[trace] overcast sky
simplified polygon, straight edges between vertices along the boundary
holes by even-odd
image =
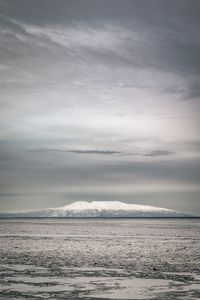
[[[27,0],[0,0],[0,194],[0,210],[32,209],[61,206],[77,200],[119,200],[127,202],[165,207],[187,212],[200,213],[200,102],[200,0]]]

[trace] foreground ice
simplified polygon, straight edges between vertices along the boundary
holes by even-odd
[[[153,300],[164,299],[183,299],[187,300],[200,298],[200,246],[199,232],[200,224],[199,220],[130,220],[126,219],[106,220],[57,220],[13,220],[0,222],[0,299],[116,299],[149,299]]]

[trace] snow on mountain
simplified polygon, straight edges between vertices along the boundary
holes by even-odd
[[[130,204],[118,201],[95,201],[91,202],[83,201],[79,201],[67,205],[63,207],[45,209],[40,211],[15,212],[7,213],[0,213],[0,217],[109,217],[169,217],[188,217],[189,215],[172,210],[163,208],[144,205]]]

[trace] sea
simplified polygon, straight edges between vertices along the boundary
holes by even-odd
[[[85,219],[46,218],[30,219],[0,219],[0,299],[83,299],[87,300],[96,299],[129,299],[174,300],[183,299],[187,300],[200,299],[200,219],[183,218],[163,219],[137,219],[115,218],[111,219],[91,218]]]

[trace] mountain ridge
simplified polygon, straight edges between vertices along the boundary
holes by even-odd
[[[80,218],[101,218],[99,217],[108,218],[127,218],[125,217],[131,218],[158,217],[162,218],[167,217],[193,217],[192,215],[165,208],[143,205],[126,203],[121,201],[94,201],[90,202],[86,201],[78,201],[66,205],[62,207],[53,208],[49,208],[41,210],[33,211],[27,211],[0,213],[0,218],[19,217],[26,217],[24,218],[33,217],[47,217]]]

